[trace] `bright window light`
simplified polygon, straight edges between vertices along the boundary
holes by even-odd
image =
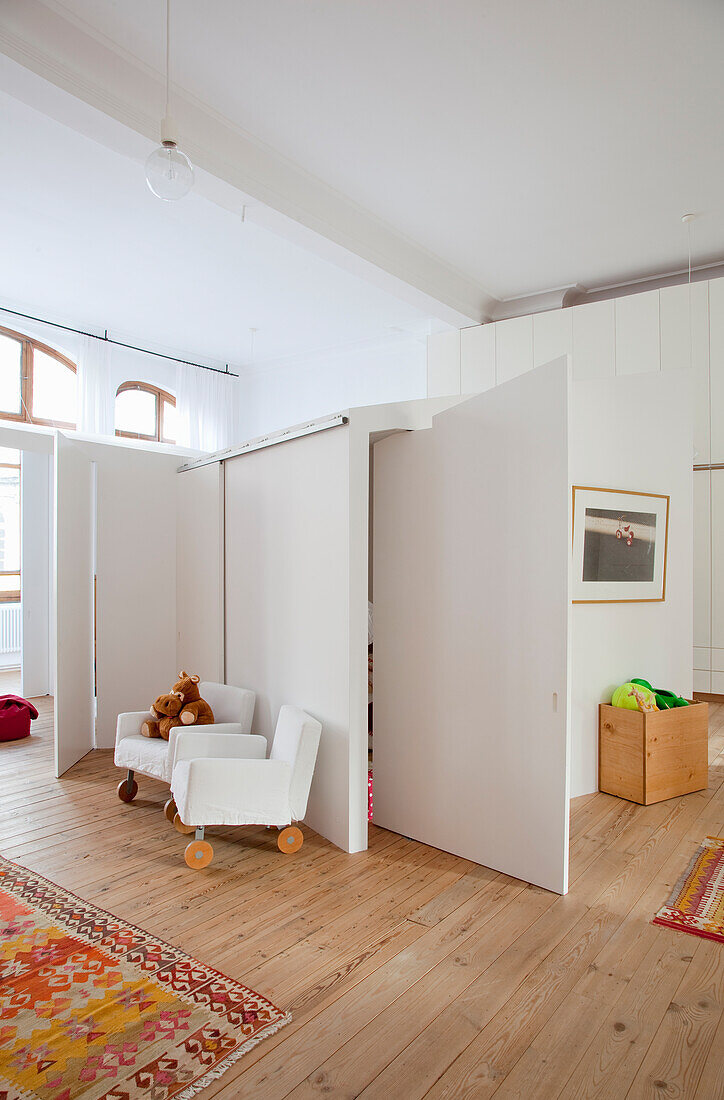
[[[60,361],[36,348],[33,355],[33,404],[32,415],[36,419],[75,424],[76,419],[76,399],[77,377],[76,373]]]
[[[15,467],[0,466],[0,584],[6,580],[1,574],[20,570],[20,469]],[[0,592],[16,591],[19,586],[17,577],[11,578],[11,582],[0,588]]]
[[[133,389],[126,389],[116,395],[115,412],[116,429],[124,432],[147,436],[155,438],[157,430],[157,400],[156,395],[145,390]]]
[[[21,411],[21,365],[22,343],[0,333],[0,408],[3,412],[18,415]]]
[[[169,443],[175,443],[177,438],[177,413],[176,406],[165,400],[163,402],[163,441]]]
[[[15,602],[19,600],[20,584],[20,574],[19,571],[13,574],[0,575],[0,601],[5,602]]]

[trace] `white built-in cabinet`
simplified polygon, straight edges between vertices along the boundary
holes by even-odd
[[[711,481],[711,621],[711,692],[724,695],[724,569],[720,564],[724,559],[724,470],[712,470],[710,475]]]
[[[697,468],[694,473],[694,690],[724,694],[724,469],[708,469],[724,462],[724,278],[674,286],[481,325],[428,338],[428,394],[434,396],[479,393],[567,353],[570,357],[573,379],[599,378],[691,368],[694,391],[694,429],[692,464]]]
[[[693,669],[693,690],[707,693],[711,691],[711,625],[712,615],[711,592],[711,503],[710,499],[711,473],[707,470],[694,472],[693,485],[694,544],[694,576]]]

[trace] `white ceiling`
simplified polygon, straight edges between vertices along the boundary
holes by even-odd
[[[162,203],[147,191],[141,162],[113,151],[0,92],[0,147],[4,152],[0,184],[0,207],[3,227],[0,236],[0,299],[4,305],[41,310],[43,316],[98,331],[107,327],[112,335],[212,362],[250,363],[251,328],[256,328],[255,364],[327,348],[400,338],[400,331],[422,338],[429,327],[426,314],[285,239],[194,193],[178,203]],[[0,324],[12,325],[12,318],[0,313]]]
[[[724,143],[721,136],[721,106],[724,95],[724,4],[717,0],[493,0],[273,0],[174,0],[173,79],[185,92],[362,207],[493,296],[502,299],[578,284],[591,288],[682,268],[687,242],[679,217],[690,210],[700,215],[693,227],[694,262],[703,264],[724,258]],[[164,4],[159,0],[46,0],[47,6],[136,63],[160,72],[163,66]]]

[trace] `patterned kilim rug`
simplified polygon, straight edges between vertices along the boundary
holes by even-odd
[[[257,993],[131,925],[78,898],[45,879],[0,857],[0,1100],[188,1100],[223,1073],[251,1047],[280,1028],[291,1018]]]
[[[687,932],[724,943],[724,838],[707,836],[677,883],[667,903],[654,918],[653,923]]]

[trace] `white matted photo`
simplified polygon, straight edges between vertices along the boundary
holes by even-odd
[[[644,493],[635,491],[573,486],[572,602],[651,602],[665,600],[669,504],[669,495]]]

